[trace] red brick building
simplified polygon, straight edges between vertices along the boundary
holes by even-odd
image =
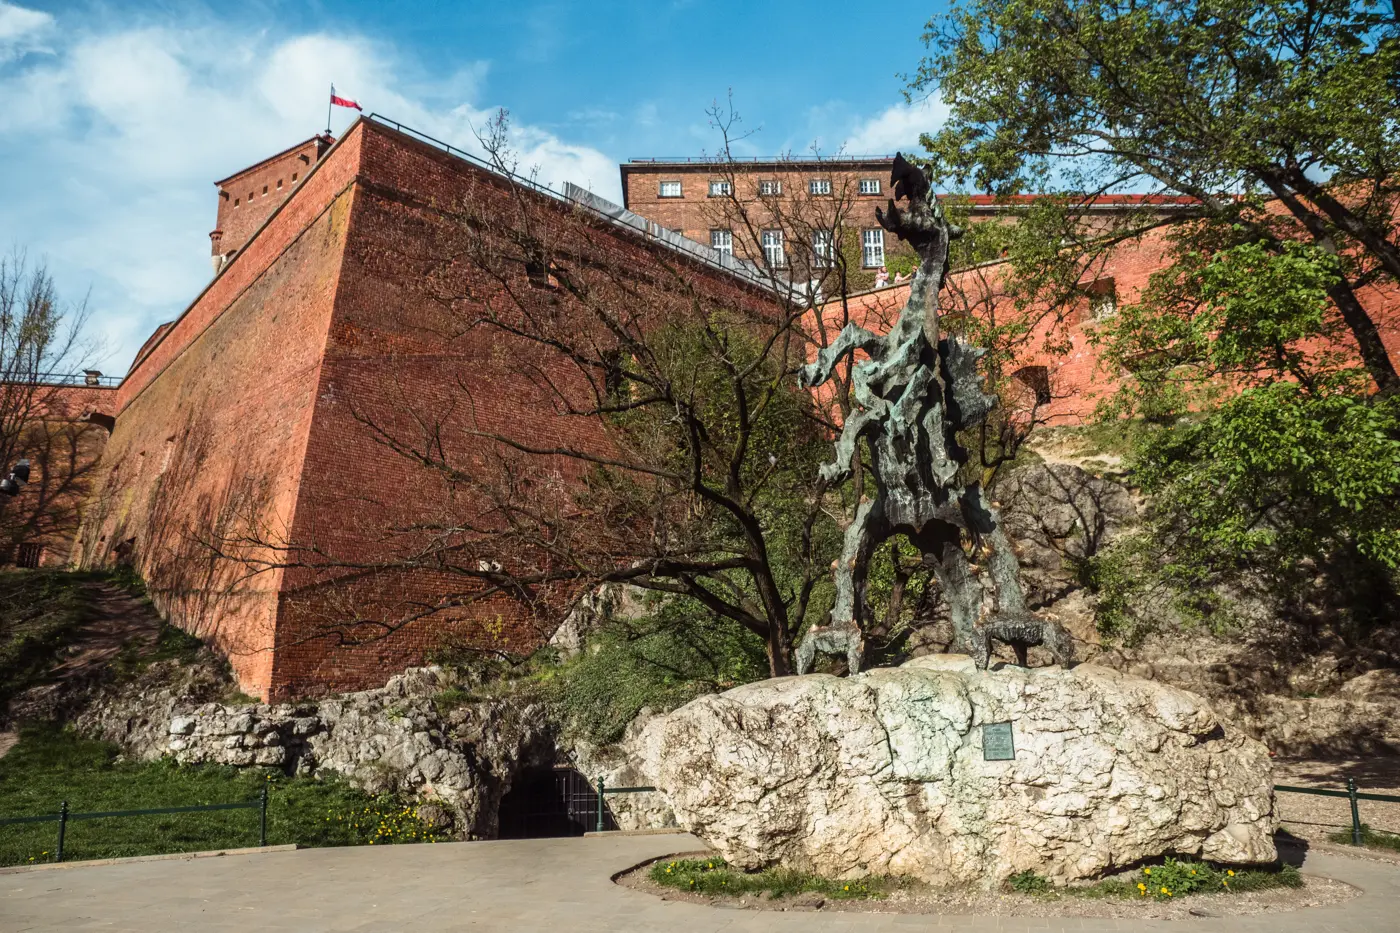
[[[802,268],[804,254],[829,252],[834,245],[829,232],[836,227],[849,232],[854,265],[873,281],[874,271],[885,264],[886,247],[897,249],[876,220],[875,207],[885,205],[893,157],[821,159],[776,158],[723,162],[700,159],[634,159],[620,166],[624,206],[666,229],[713,248],[755,262]]]
[[[12,564],[24,567],[52,567],[66,564],[109,428],[103,413],[111,409],[118,380],[93,371],[64,379],[47,380],[42,384],[18,383],[0,385],[0,410],[5,421],[20,422],[15,460],[22,457],[30,461],[30,479],[14,499],[0,496],[0,565]],[[0,464],[0,474],[7,473],[14,463]]]
[[[702,158],[637,158],[619,166],[625,207],[666,230],[752,262],[786,267],[801,278],[838,250],[846,256],[849,288],[861,291],[877,286],[876,272],[889,264],[912,268],[913,254],[883,229],[876,218],[876,209],[884,207],[893,193],[889,190],[892,155],[810,159],[783,157],[719,161]],[[1102,216],[1151,203],[1165,215],[1191,209],[1195,202],[1185,197],[1102,195],[1080,208],[1090,227]],[[970,196],[967,207],[973,223],[1003,214],[1007,204],[987,195]]]

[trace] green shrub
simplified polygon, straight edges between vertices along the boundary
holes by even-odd
[[[1045,894],[1052,891],[1053,887],[1048,880],[1031,870],[1026,870],[1008,877],[1005,884],[1008,889],[1015,892],[1025,894]]]
[[[710,616],[689,600],[678,599],[657,603],[651,615],[642,619],[612,622],[594,635],[584,652],[545,683],[568,729],[596,744],[619,740],[627,726],[644,706],[661,711],[673,709],[701,694],[720,690],[767,677],[768,667],[763,641],[734,622]]]

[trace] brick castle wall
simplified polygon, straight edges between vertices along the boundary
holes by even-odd
[[[360,122],[323,158],[316,169],[190,308],[147,348],[117,394],[116,426],[102,460],[80,540],[79,563],[91,567],[129,559],[142,571],[161,610],[229,655],[244,691],[268,698],[370,686],[417,662],[448,635],[482,647],[528,650],[548,636],[514,605],[501,600],[453,607],[402,627],[391,624],[464,588],[450,573],[359,570],[347,564],[378,564],[414,545],[413,525],[441,517],[447,491],[431,471],[412,466],[377,442],[364,420],[408,432],[426,416],[481,429],[604,444],[596,426],[555,413],[519,366],[525,351],[483,331],[459,333],[461,321],[478,312],[467,298],[445,303],[440,288],[448,283],[459,297],[495,287],[490,276],[435,271],[482,230],[469,231],[453,214],[459,205],[506,218],[520,193],[481,169],[371,122]],[[576,233],[599,263],[636,270],[633,286],[645,293],[654,243],[605,224]],[[724,273],[697,265],[691,287],[755,302],[763,300]],[[210,550],[216,539],[230,552],[240,536],[313,549],[316,557],[244,545],[237,561]],[[481,443],[448,430],[447,452],[464,464],[481,457]],[[563,231],[578,226],[569,210],[550,202],[540,216]],[[560,495],[579,477],[574,467],[562,470]]]
[[[261,537],[291,526],[324,344],[336,290],[358,162],[358,139],[348,139],[300,185],[298,191],[177,320],[145,352],[118,389],[113,433],[104,452],[75,553],[79,566],[101,566],[130,560],[146,578],[154,602],[172,621],[205,638],[228,656],[245,691],[264,696],[270,691],[281,572],[214,558],[209,546],[212,535]],[[279,555],[257,553],[244,555],[276,562]]]

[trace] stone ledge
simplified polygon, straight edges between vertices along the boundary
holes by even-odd
[[[601,831],[589,831],[584,833],[584,837],[608,837],[631,836],[666,835],[685,834],[687,830],[677,826],[623,830]]]

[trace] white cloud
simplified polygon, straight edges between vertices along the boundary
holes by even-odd
[[[322,130],[329,84],[361,104],[468,151],[480,150],[471,128],[483,126],[495,109],[475,99],[487,66],[471,63],[439,81],[424,80],[389,47],[360,36],[313,34],[288,37],[215,24],[182,28],[147,26],[83,32],[45,14],[0,3],[0,153],[0,237],[14,238],[34,256],[45,256],[64,294],[78,299],[91,286],[92,328],[110,351],[104,369],[121,373],[157,323],[176,317],[209,279],[208,240],[216,209],[213,181]],[[595,149],[569,143],[538,127],[517,123],[511,137],[523,170],[538,167],[538,178],[557,187],[565,180],[591,187],[603,196],[619,200],[616,162]],[[355,112],[336,110],[332,123],[337,133],[349,124]],[[34,49],[41,38],[50,54],[21,56],[6,49]]]
[[[53,28],[54,20],[51,14],[0,1],[0,63],[32,51],[46,51],[43,41]]]
[[[845,142],[844,151],[848,154],[892,154],[897,151],[920,151],[919,142],[920,134],[937,130],[948,114],[948,108],[941,99],[930,97],[910,104],[900,104],[892,106],[873,118],[857,126]]]

